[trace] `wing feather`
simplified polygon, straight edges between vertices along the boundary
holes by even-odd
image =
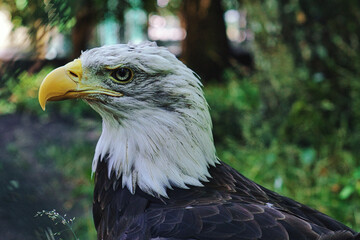
[[[213,178],[208,182],[204,183],[204,187],[192,187],[188,189],[175,188],[168,191],[168,199],[158,199],[143,192],[137,188],[134,194],[122,186],[114,176],[108,177],[106,164],[102,161],[98,164],[98,169],[95,177],[96,183],[94,194],[94,220],[98,233],[98,238],[103,240],[124,239],[139,239],[144,240],[153,238],[166,239],[179,239],[218,240],[222,239],[251,240],[259,239],[268,240],[274,239],[281,240],[296,240],[339,239],[343,236],[354,236],[354,232],[345,226],[329,217],[306,206],[272,192],[247,179],[224,163],[210,169],[210,173]]]

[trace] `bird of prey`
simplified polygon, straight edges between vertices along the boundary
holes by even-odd
[[[97,144],[92,165],[92,169],[95,176],[95,186],[93,202],[93,216],[98,240],[147,239],[200,239],[213,240],[220,239],[249,240],[306,240],[340,240],[360,239],[359,234],[343,224],[322,213],[286,197],[281,196],[251,181],[217,158],[212,135],[212,124],[207,103],[204,97],[199,77],[166,49],[150,42],[139,44],[122,44],[105,46],[84,51],[79,58],[49,73],[40,85],[39,96],[40,105],[44,109],[47,101],[81,98],[102,116],[102,134]]]

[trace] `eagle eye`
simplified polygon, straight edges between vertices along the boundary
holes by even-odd
[[[111,76],[115,82],[122,83],[122,84],[127,83],[131,81],[133,77],[133,73],[131,69],[125,67],[121,67],[116,69],[111,73]]]

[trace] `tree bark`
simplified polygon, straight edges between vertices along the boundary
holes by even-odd
[[[201,76],[204,81],[222,81],[222,72],[229,64],[229,54],[230,54],[228,42],[226,34],[225,22],[223,16],[224,12],[220,0],[183,0],[181,8],[181,22],[187,33],[186,37],[182,43],[182,51],[181,58],[186,64]]]

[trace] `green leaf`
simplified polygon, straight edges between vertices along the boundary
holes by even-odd
[[[352,186],[348,185],[349,186],[345,186],[342,190],[339,195],[341,200],[342,198],[343,200],[349,198],[355,190],[356,189]]]

